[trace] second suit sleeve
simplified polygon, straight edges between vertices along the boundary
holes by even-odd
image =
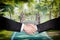
[[[40,24],[37,25],[38,31],[39,32],[45,31],[48,30],[52,30],[50,29],[55,30],[60,30],[60,17],[58,18],[56,18],[48,21],[44,23]]]
[[[0,30],[4,30],[15,31],[19,32],[21,28],[22,24],[23,23],[19,23],[14,21],[10,19],[8,19],[4,17],[0,16]]]

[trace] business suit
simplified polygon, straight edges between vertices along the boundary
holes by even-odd
[[[3,29],[11,31],[15,31],[19,32],[21,28],[22,24],[23,23],[19,23],[14,21],[10,19],[8,19],[4,17],[0,16],[0,30],[5,30]],[[37,25],[38,32],[46,31],[47,30],[53,29],[57,30],[55,29],[60,30],[60,17],[58,18],[56,18],[51,20],[44,23],[40,24]]]
[[[4,17],[0,16],[0,30],[4,30],[15,31],[19,32],[21,28],[22,23],[19,23],[9,19]]]
[[[53,19],[41,24],[39,24],[37,25],[38,31],[39,32],[45,31],[48,30],[52,30],[50,29],[55,30],[60,30],[60,17]]]

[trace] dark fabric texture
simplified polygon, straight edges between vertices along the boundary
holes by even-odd
[[[0,16],[0,30],[4,30],[15,31],[19,32],[21,28],[22,23],[19,23],[7,18]]]
[[[40,32],[48,30],[60,30],[60,17],[53,19],[41,24],[39,24],[37,25],[38,31],[39,32]]]

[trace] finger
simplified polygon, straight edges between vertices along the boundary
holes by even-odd
[[[32,29],[30,28],[29,30],[25,30],[26,33],[29,34],[33,34],[34,33]]]
[[[24,28],[24,31],[28,34],[33,34],[36,30],[28,25],[27,27],[27,24]],[[28,28],[28,26],[29,26],[29,27]]]
[[[32,33],[35,33],[36,31],[37,30],[32,30]]]
[[[33,31],[30,29],[32,28],[28,29],[24,29],[24,31],[28,34],[32,34]]]
[[[30,32],[34,32],[32,33],[36,32],[36,29],[31,27],[28,29],[32,31]]]
[[[26,33],[28,34],[33,34],[35,32],[30,32],[32,31],[28,32]]]
[[[30,29],[31,30],[27,32],[31,32],[29,33],[32,34],[36,32],[36,30]]]
[[[24,31],[28,34],[33,34],[33,32],[29,31]]]
[[[36,25],[32,24],[29,24],[29,26],[36,30]]]

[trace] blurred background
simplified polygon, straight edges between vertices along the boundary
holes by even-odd
[[[0,16],[3,16],[9,19],[11,19],[17,22],[21,22],[30,21],[34,21],[32,22],[36,21],[39,23],[37,24],[40,24],[52,19],[57,18],[60,16],[60,0],[0,0]],[[12,31],[8,31],[5,30],[1,31],[0,32],[0,40],[9,40],[10,39],[13,32]],[[47,31],[49,36],[50,36],[55,40],[60,40],[60,30],[50,30],[48,31]]]

